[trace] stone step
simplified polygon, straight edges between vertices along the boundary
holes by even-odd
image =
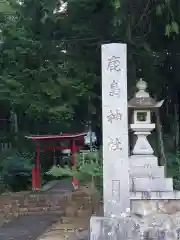
[[[28,207],[24,208],[20,207],[18,213],[18,215],[30,215],[45,214],[64,214],[65,210],[58,206],[54,206],[56,207],[42,207],[26,208]]]
[[[157,157],[153,156],[154,155],[150,156],[144,156],[138,155],[134,155],[129,158],[130,167],[133,166],[144,166],[146,168],[151,168],[155,166],[155,167],[158,166],[158,162]]]
[[[19,210],[19,212],[42,212],[51,211],[62,210],[62,207],[58,206],[50,207],[45,206],[43,207],[27,207],[29,208],[25,207],[27,208],[22,208],[22,206]]]
[[[173,183],[172,178],[157,178],[153,179],[145,178],[134,178],[130,180],[132,181],[131,182],[130,191],[146,191],[144,192],[151,191],[160,191],[169,192],[173,191]]]
[[[162,191],[156,191],[148,192],[142,191],[138,191],[136,192],[130,192],[130,199],[133,200],[149,199],[154,200],[177,200],[175,199],[179,200],[180,198],[180,191],[174,191],[170,192]]]
[[[67,204],[70,200],[69,196],[66,194],[60,194],[54,193],[56,194],[49,193],[43,194],[44,193],[40,194],[32,194],[28,196],[22,201],[20,203],[20,207],[37,207],[35,206],[42,207],[44,206],[47,207],[52,205],[57,206],[55,205],[61,206],[59,205],[63,206]]]
[[[132,167],[131,165],[130,171],[130,175],[131,177],[142,178],[164,178],[164,166],[160,166],[149,168],[142,166],[134,166]]]
[[[52,229],[57,230],[57,229],[62,230],[72,229],[73,230],[83,229],[83,228],[88,226],[89,224],[89,218],[85,217],[80,217],[82,218],[77,219],[77,217],[65,217],[63,216],[60,220],[58,225],[58,229],[55,225],[54,228],[52,225]]]
[[[55,210],[57,211],[52,211],[40,212],[42,211],[38,212],[21,212],[17,215],[20,216],[35,216],[33,215],[37,216],[35,215],[41,215],[45,214],[46,216],[49,215],[57,215],[61,216],[64,215],[64,211],[60,210]]]

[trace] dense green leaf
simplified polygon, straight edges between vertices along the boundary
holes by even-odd
[[[156,13],[158,16],[162,15],[162,7],[159,3],[159,5],[157,5],[156,9]]]
[[[179,34],[179,26],[177,22],[173,21],[171,25],[172,27],[172,31],[177,34]]]

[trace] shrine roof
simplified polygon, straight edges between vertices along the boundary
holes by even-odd
[[[128,107],[131,108],[154,108],[156,104],[156,102],[153,98],[149,97],[145,98],[139,98],[135,97],[131,99],[128,103]]]
[[[65,139],[77,138],[83,136],[84,136],[88,133],[76,133],[72,134],[66,133],[65,134],[53,135],[39,135],[25,136],[25,138],[35,140],[50,140]]]

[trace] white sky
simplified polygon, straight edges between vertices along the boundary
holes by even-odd
[[[62,12],[66,11],[67,7],[67,1],[64,1],[60,0],[61,6],[59,10],[55,9],[54,13],[61,12]],[[22,2],[21,0],[17,0],[17,1],[21,6]]]
[[[61,1],[60,0],[61,6],[59,10],[55,9],[54,13],[61,12],[65,12],[67,8],[67,2]]]

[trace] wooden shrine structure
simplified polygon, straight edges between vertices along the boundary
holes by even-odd
[[[82,143],[84,140],[84,136],[88,133],[76,133],[74,134],[70,134],[50,135],[42,135],[26,136],[26,139],[29,139],[34,141],[35,142],[36,150],[36,156],[35,167],[32,168],[32,189],[39,189],[41,188],[40,175],[40,151],[43,150],[53,150],[51,151],[58,150],[65,150],[67,149],[71,151],[71,160],[72,166],[76,165],[75,155],[77,151],[81,148],[77,145],[77,141],[81,141]],[[57,144],[47,143],[53,141],[57,142],[55,143]],[[46,145],[42,145],[42,143],[46,143]],[[62,143],[66,142],[66,144]]]

